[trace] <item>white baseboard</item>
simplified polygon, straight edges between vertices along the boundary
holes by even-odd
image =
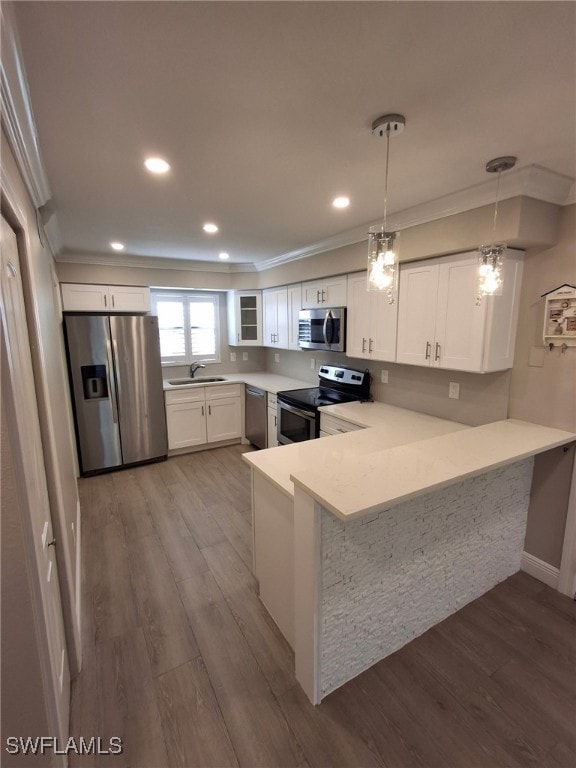
[[[523,551],[521,563],[521,569],[533,577],[541,581],[554,589],[558,590],[559,574],[559,569],[528,553]]]

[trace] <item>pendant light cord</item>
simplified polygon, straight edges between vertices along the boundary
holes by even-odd
[[[386,128],[386,155],[385,178],[384,203],[384,232],[387,232],[387,208],[388,186],[389,151],[390,131],[390,124],[388,124]]]
[[[500,181],[502,170],[498,170],[497,184],[495,205],[494,212],[493,224],[492,241],[492,245],[496,244],[495,243],[496,226],[497,222],[498,208],[499,193]]]

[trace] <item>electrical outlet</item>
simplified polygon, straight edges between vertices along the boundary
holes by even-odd
[[[459,383],[454,382],[450,382],[449,387],[449,392],[448,394],[449,398],[455,399],[459,399],[460,393],[460,387]]]
[[[247,361],[249,358],[249,353],[247,352],[243,352],[242,357],[243,361]]]
[[[280,355],[279,353],[275,353],[274,358],[275,363],[279,363],[280,361]]]
[[[235,352],[231,352],[230,355],[230,361],[232,362],[236,362],[237,356]]]
[[[387,384],[389,380],[389,374],[388,370],[382,370],[381,373],[381,383]]]
[[[316,366],[316,362],[315,358],[310,358],[310,368],[313,370],[315,370]]]

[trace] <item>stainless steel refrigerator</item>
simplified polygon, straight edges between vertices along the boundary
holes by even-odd
[[[75,422],[80,468],[83,475],[143,462],[165,458],[167,454],[167,436],[157,317],[147,315],[101,315],[67,314],[64,320],[70,380],[73,397]]]

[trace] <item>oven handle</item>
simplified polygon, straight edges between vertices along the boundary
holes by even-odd
[[[278,400],[278,403],[281,408],[301,416],[309,421],[315,421],[315,413],[308,412],[295,407],[284,402],[285,401]]]

